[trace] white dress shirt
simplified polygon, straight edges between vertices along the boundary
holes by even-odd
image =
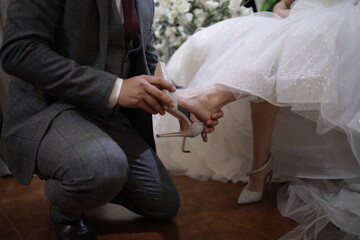
[[[107,106],[109,108],[110,108],[114,107],[117,103],[120,96],[123,80],[122,78],[117,78],[108,101]],[[122,7],[121,0],[116,0],[116,4],[119,12],[122,23],[124,23],[124,16]]]

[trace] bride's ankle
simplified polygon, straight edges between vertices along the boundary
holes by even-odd
[[[250,176],[249,179],[247,186],[250,191],[260,192],[261,191],[265,188],[264,187],[266,175],[259,175],[255,176]]]
[[[213,104],[219,107],[219,109],[226,105],[227,104],[236,100],[234,93],[225,86],[219,85],[212,85],[210,86],[209,87],[209,97],[213,102]]]

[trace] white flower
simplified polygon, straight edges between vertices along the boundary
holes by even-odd
[[[154,0],[155,6],[156,6],[155,13],[154,26],[155,46],[159,53],[159,57],[162,58],[163,56],[170,57],[173,52],[188,38],[197,30],[222,20],[232,17],[246,15],[252,13],[252,9],[249,9],[242,6],[244,1],[242,0]],[[169,59],[162,59],[166,61]]]
[[[197,27],[201,27],[207,16],[204,10],[198,8],[194,10],[194,22],[196,26]]]
[[[177,31],[181,36],[182,38],[186,38],[187,36],[184,26],[181,25],[177,27]]]
[[[184,20],[185,18],[187,23],[188,23],[192,21],[193,19],[193,14],[191,13],[186,13],[184,16]]]
[[[236,12],[241,9],[240,8],[240,7],[242,3],[242,0],[230,0],[229,4],[229,8],[232,12]]]
[[[241,6],[240,9],[240,16],[245,16],[249,15],[253,13],[253,9],[251,8],[247,8],[243,6]]]
[[[164,33],[166,37],[172,37],[174,33],[173,31],[173,27],[168,27],[166,28]]]
[[[219,6],[219,2],[211,1],[207,1],[206,0],[205,5],[209,10],[213,10],[217,8]]]
[[[157,44],[155,46],[156,49],[162,49],[164,46],[163,40],[162,42],[160,42]]]
[[[180,17],[179,18],[179,24],[182,25],[186,25],[191,23],[193,19],[193,14],[191,13],[187,13],[185,14]]]
[[[185,0],[181,1],[182,0],[175,2],[174,5],[175,6],[178,13],[183,13],[188,12],[191,6],[189,2]]]
[[[166,14],[166,10],[165,9],[161,7],[157,7],[155,12],[155,16],[154,16],[157,21],[160,21],[164,19],[162,18],[164,18]]]

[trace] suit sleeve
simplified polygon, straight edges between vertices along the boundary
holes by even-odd
[[[7,21],[4,36],[4,44],[1,50],[0,55],[4,69],[9,73],[29,83],[35,87],[54,97],[58,98],[79,106],[97,111],[103,110],[106,106],[117,76],[86,66],[80,66],[74,61],[64,57],[53,50],[56,39],[56,31],[63,16],[64,3],[68,0],[12,0],[9,5]]]
[[[157,51],[154,46],[154,37],[153,28],[152,30],[151,28],[150,39],[145,50],[145,52],[148,64],[149,70],[152,76],[154,74],[155,70],[158,60],[158,56]]]
[[[149,32],[146,46],[145,51],[146,58],[148,65],[149,70],[151,75],[153,75],[155,71],[156,66],[158,62],[158,54],[156,48],[155,50],[154,42],[154,38],[153,23],[154,19],[155,9],[154,1],[148,1],[151,7],[151,16]]]

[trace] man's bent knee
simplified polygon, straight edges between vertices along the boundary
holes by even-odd
[[[180,204],[180,199],[178,194],[176,190],[173,191],[166,196],[165,195],[162,201],[158,201],[154,204],[149,216],[148,217],[156,221],[163,222],[169,221],[173,220],[176,216],[179,210]]]
[[[47,182],[45,190],[50,201],[62,211],[74,211],[78,210],[83,211],[88,210],[92,208],[97,207],[110,201],[120,192],[127,178],[127,173],[128,169],[127,160],[125,154],[120,150],[92,157],[93,159],[87,162],[86,166],[79,164],[69,166],[62,179],[47,179]]]

